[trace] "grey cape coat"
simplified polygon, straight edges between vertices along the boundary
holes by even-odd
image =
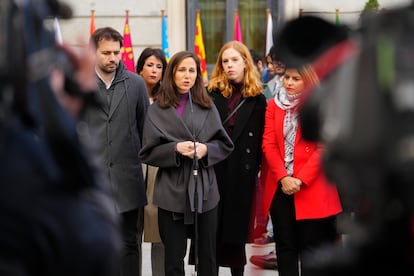
[[[218,112],[214,105],[211,109],[204,109],[194,103],[192,112],[188,103],[181,118],[174,107],[162,108],[155,102],[149,108],[144,126],[143,139],[143,145],[139,155],[144,163],[159,167],[155,183],[153,203],[163,209],[173,212],[189,214],[189,207],[194,212],[194,184],[197,180],[197,187],[199,198],[197,208],[199,213],[209,211],[217,206],[220,198],[218,190],[215,172],[213,166],[227,157],[233,149],[233,143],[222,126]],[[175,149],[178,142],[190,140],[194,142],[193,137],[199,142],[207,145],[208,154],[199,161],[198,176],[196,181],[193,173],[193,160],[176,153]]]

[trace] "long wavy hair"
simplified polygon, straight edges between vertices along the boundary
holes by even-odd
[[[208,91],[220,90],[221,94],[225,97],[228,98],[232,95],[233,91],[233,87],[230,81],[225,74],[224,69],[222,63],[222,56],[224,51],[230,48],[232,48],[238,52],[239,52],[243,59],[245,66],[243,81],[242,95],[244,98],[257,96],[259,94],[263,93],[263,86],[260,77],[260,75],[255,67],[250,51],[244,44],[238,41],[230,41],[223,45],[220,51],[214,68],[212,72],[211,77],[208,88]]]
[[[181,51],[173,55],[167,65],[165,72],[164,78],[160,88],[159,92],[156,96],[156,100],[159,105],[164,108],[171,107],[171,106],[176,107],[179,105],[180,99],[180,94],[178,91],[174,78],[177,68],[183,60],[187,58],[191,58],[195,61],[197,70],[197,75],[196,80],[192,88],[191,86],[189,93],[191,93],[192,101],[205,108],[210,108],[213,106],[213,102],[203,85],[203,78],[202,76],[200,62],[198,58],[194,53],[187,51]]]

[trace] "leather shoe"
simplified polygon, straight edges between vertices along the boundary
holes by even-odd
[[[268,254],[264,255],[252,255],[249,260],[250,260],[251,263],[264,269],[277,269],[277,260],[276,253],[277,252],[273,251]]]
[[[254,247],[258,247],[273,246],[274,248],[275,244],[275,241],[272,233],[268,233],[268,232],[264,234],[259,238],[254,239],[254,243],[251,245]]]

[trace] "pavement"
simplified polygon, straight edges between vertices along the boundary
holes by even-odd
[[[247,244],[246,249],[247,263],[245,267],[245,271],[244,276],[278,276],[277,270],[273,270],[263,269],[256,266],[250,263],[249,259],[251,255],[264,255],[270,253],[274,248],[274,244],[271,246],[253,247],[252,244]],[[142,276],[152,276],[151,268],[150,253],[151,244],[143,242],[142,245],[142,263],[143,267],[142,272]],[[185,276],[190,276],[194,274],[194,265],[186,265],[185,268],[186,272]],[[219,276],[231,276],[229,268],[220,267]],[[187,256],[185,262],[187,264]]]

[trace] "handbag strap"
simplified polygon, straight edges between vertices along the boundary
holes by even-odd
[[[246,98],[244,98],[236,107],[226,118],[223,122],[222,124],[225,125],[237,111],[242,105],[245,102]]]

